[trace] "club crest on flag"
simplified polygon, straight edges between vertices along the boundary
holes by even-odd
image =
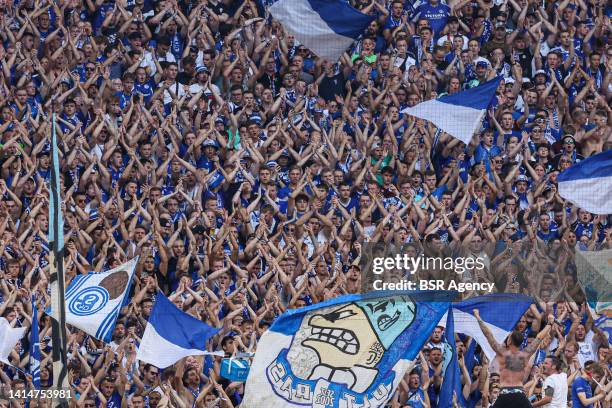
[[[135,258],[107,272],[77,275],[68,286],[65,292],[66,312],[66,322],[105,342],[111,342],[113,329],[120,310],[127,302],[131,287],[130,283],[139,258]],[[47,313],[55,317],[55,310],[48,308]]]
[[[83,289],[75,295],[68,305],[70,312],[78,316],[85,316],[94,314],[101,310],[108,302],[108,293],[105,288],[97,287],[90,287]]]
[[[129,274],[124,270],[119,270],[106,277],[100,282],[100,286],[87,287],[81,290],[69,301],[68,308],[71,313],[78,316],[87,316],[97,313],[105,307],[109,300],[114,300],[122,294],[129,280]]]

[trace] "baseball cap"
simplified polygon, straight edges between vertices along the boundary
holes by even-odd
[[[497,22],[495,25],[495,27],[496,29],[501,28],[506,29],[506,24],[503,22]]]
[[[486,68],[488,67],[488,63],[485,61],[478,61],[476,65],[476,67],[482,67]]]
[[[534,77],[538,75],[543,75],[547,76],[547,74],[545,70],[541,69],[540,69],[535,72]]]
[[[527,176],[523,175],[519,175],[516,179],[515,182],[528,182],[528,180]]]
[[[209,74],[210,73],[208,68],[204,65],[203,65],[196,67],[196,71],[199,75],[199,73],[205,73]]]
[[[561,140],[563,141],[561,142],[565,142],[568,139],[570,139],[572,143],[575,143],[575,140],[574,136],[570,134],[567,134],[563,136]]]
[[[206,139],[203,143],[203,147],[206,147],[211,146],[218,149],[219,148],[218,143],[214,140],[210,139]]]

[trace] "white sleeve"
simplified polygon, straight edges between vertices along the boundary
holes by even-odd
[[[542,388],[543,392],[546,388],[550,387],[554,389],[554,382],[550,376],[544,380]]]

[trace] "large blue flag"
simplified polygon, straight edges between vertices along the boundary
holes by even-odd
[[[137,353],[137,359],[152,364],[157,367],[164,368],[187,356],[212,354],[206,350],[207,340],[216,334],[219,330],[210,326],[177,308],[173,303],[160,292],[158,293]]]
[[[460,368],[458,363],[455,336],[454,318],[453,313],[453,308],[450,307],[447,316],[447,321],[445,331],[445,341],[449,346],[451,352],[450,361],[446,367],[443,376],[443,381],[441,387],[437,406],[441,408],[458,406],[462,408],[466,406],[462,391],[461,376]]]
[[[281,22],[286,31],[294,35],[297,40],[322,58],[334,63],[338,60],[347,49],[365,30],[374,18],[364,14],[350,6],[346,1],[338,0],[279,0],[268,9],[274,18]]]
[[[612,213],[612,200],[609,199],[612,195],[612,150],[608,150],[590,157],[570,167],[559,174],[557,178],[559,193],[562,197],[572,202],[582,208],[592,213],[605,215]]]
[[[455,296],[455,292],[381,292],[362,295],[349,295],[304,308],[288,311],[280,317],[261,338],[248,378],[242,408],[275,407],[382,407],[391,397],[405,373],[413,366],[415,358]]]
[[[502,78],[499,76],[476,87],[450,95],[446,95],[436,99],[427,100],[412,107],[406,108],[401,112],[429,121],[445,132],[469,145],[473,136],[479,129],[488,108],[492,102]]]
[[[40,369],[41,355],[39,337],[39,332],[38,313],[35,298],[32,296],[32,321],[30,337],[30,374],[32,377],[32,381],[35,389],[40,389]]]
[[[495,357],[495,353],[489,344],[481,330],[477,320],[473,314],[473,309],[478,309],[481,317],[492,333],[498,343],[502,343],[514,328],[522,316],[533,302],[532,298],[528,296],[517,294],[508,294],[500,293],[474,297],[453,305],[454,327],[456,333],[463,333],[473,338],[481,347],[490,362]],[[439,324],[446,325],[446,318]]]

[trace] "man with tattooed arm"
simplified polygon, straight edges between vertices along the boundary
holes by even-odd
[[[529,361],[531,356],[538,348],[542,341],[549,333],[554,322],[554,316],[548,315],[548,324],[526,348],[522,350],[520,348],[523,341],[523,334],[517,330],[513,331],[506,340],[504,345],[498,343],[489,328],[482,320],[477,309],[474,309],[474,314],[482,331],[490,345],[496,353],[495,362],[499,367],[501,391],[492,408],[529,408],[532,406],[527,397],[524,391],[523,385],[530,372],[531,366]]]

